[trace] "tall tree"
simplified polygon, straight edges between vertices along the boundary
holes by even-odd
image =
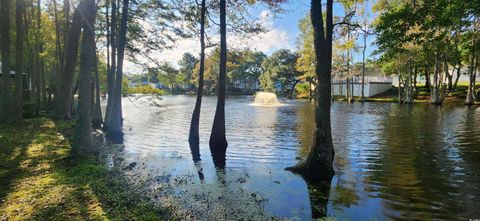
[[[220,0],[220,39],[220,53],[219,74],[217,87],[218,89],[218,94],[217,105],[213,124],[209,142],[210,149],[215,167],[220,168],[220,169],[225,168],[226,160],[226,151],[228,144],[226,139],[225,128],[225,111],[226,81],[226,72],[227,52],[226,29],[226,0]]]
[[[61,74],[59,91],[57,93],[57,97],[55,107],[55,116],[60,119],[72,119],[72,112],[71,108],[72,104],[73,84],[74,76],[74,72],[77,60],[78,54],[79,41],[81,32],[82,24],[82,15],[81,8],[86,6],[81,5],[85,2],[81,0],[75,11],[72,18],[72,23],[69,30],[68,39],[65,51],[65,65],[63,69],[63,73]]]
[[[100,90],[99,67],[98,69],[98,56],[95,56],[94,65],[94,70],[93,83],[94,87],[93,89],[95,93],[94,92],[94,97],[92,100],[94,105],[92,108],[92,126],[96,129],[100,129],[103,123],[102,113],[101,109]],[[94,51],[95,55],[97,54],[96,50]]]
[[[316,126],[311,148],[309,155],[305,161],[295,166],[286,168],[293,172],[298,173],[308,180],[316,181],[325,180],[331,180],[334,174],[333,163],[334,157],[334,153],[331,130],[330,110],[331,106],[331,79],[332,57],[333,10],[333,0],[326,0],[326,20],[324,29],[324,20],[322,14],[322,7],[321,0],[311,0],[311,20],[314,32],[314,43],[315,55],[317,60],[315,69],[318,79],[317,96],[315,112],[315,118]]]
[[[117,38],[116,30],[117,22],[117,13],[116,15],[117,9],[116,0],[106,0],[111,3],[111,11],[110,24],[107,24],[107,31],[110,26],[110,32],[108,33],[109,37],[109,42],[111,46],[110,53],[111,53],[110,58],[111,59],[109,67],[111,67],[107,71],[107,83],[108,81],[107,92],[108,96],[107,101],[107,105],[105,119],[104,130],[108,131],[111,122],[111,118],[114,98],[115,79],[116,67]],[[108,3],[107,8],[108,10]]]
[[[206,9],[206,0],[201,0],[201,4],[200,27],[200,56],[198,86],[197,96],[194,110],[193,110],[189,134],[189,139],[188,139],[191,152],[192,153],[193,161],[201,161],[199,146],[199,130],[201,105],[202,101],[204,82],[205,60],[205,31]]]
[[[191,81],[194,68],[198,61],[192,54],[187,52],[182,55],[182,59],[179,62],[180,68],[180,72],[183,76],[184,83],[187,88],[190,88],[191,86]]]
[[[23,19],[23,14],[25,9],[25,5],[24,0],[16,0],[16,27],[17,31],[16,36],[16,66],[15,87],[16,107],[15,112],[16,114],[15,119],[18,121],[23,118],[23,83],[24,61],[24,43],[25,39]]]
[[[84,4],[80,8],[83,19],[83,23],[82,48],[80,58],[79,85],[79,92],[78,119],[75,126],[74,146],[74,151],[77,154],[85,154],[93,151],[93,144],[91,122],[91,113],[92,79],[92,74],[95,56],[95,27],[96,9],[95,0],[83,0]]]
[[[10,74],[10,46],[11,48],[10,41],[10,0],[1,0],[0,8],[1,12],[0,19],[1,48],[2,62],[2,77],[1,81],[0,102],[0,122],[9,122],[13,120],[15,108],[14,104],[13,95],[13,91],[12,82]]]
[[[116,66],[115,83],[113,94],[113,100],[110,118],[108,128],[108,137],[115,143],[123,143],[123,133],[122,128],[123,124],[122,109],[121,103],[122,93],[123,63],[125,52],[126,41],[127,27],[128,16],[129,10],[129,0],[123,0],[121,21],[119,34],[118,37],[117,62]]]

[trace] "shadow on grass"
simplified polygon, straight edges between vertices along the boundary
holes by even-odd
[[[70,139],[73,134],[73,122],[55,121],[45,118],[29,120],[17,125],[0,125],[0,156],[0,220],[87,220],[154,220],[165,219],[165,212],[142,196],[141,192],[129,185],[127,180],[114,171],[108,170],[100,160],[93,156],[86,158],[71,158],[70,153]]]

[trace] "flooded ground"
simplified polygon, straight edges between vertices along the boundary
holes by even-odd
[[[334,103],[332,107],[332,129],[336,153],[335,166],[336,174],[330,185],[310,186],[300,177],[283,169],[293,165],[306,157],[314,124],[312,103],[300,100],[279,100],[283,105],[253,106],[253,97],[238,97],[228,98],[226,104],[226,128],[229,145],[227,151],[227,169],[223,172],[214,170],[209,151],[208,142],[215,109],[216,97],[205,97],[202,109],[200,130],[202,162],[194,166],[187,141],[189,125],[195,98],[186,96],[163,96],[162,100],[128,97],[123,100],[123,107],[125,134],[125,145],[114,157],[120,159],[133,180],[143,185],[149,196],[165,206],[173,209],[180,218],[194,220],[243,219],[260,220],[274,218],[297,220],[310,220],[313,214],[322,214],[342,220],[448,220],[480,218],[480,129],[480,108],[455,105],[434,106],[421,104],[401,105],[390,103],[371,103],[359,104]]]

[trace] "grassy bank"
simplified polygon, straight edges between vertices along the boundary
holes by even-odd
[[[73,130],[73,122],[65,122],[55,121],[45,118],[27,120],[22,123],[12,124],[0,124],[0,220],[160,220],[164,215],[160,208],[141,198],[137,191],[129,186],[127,181],[106,168],[102,162],[95,157],[75,159],[70,156],[70,140]]]

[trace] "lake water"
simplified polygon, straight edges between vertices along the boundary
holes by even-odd
[[[228,143],[226,172],[219,172],[214,169],[209,150],[208,142],[215,109],[216,97],[205,97],[202,107],[200,128],[202,163],[197,165],[192,162],[188,142],[188,130],[195,97],[183,96],[163,96],[161,100],[153,101],[147,98],[124,98],[123,107],[125,134],[125,145],[121,153],[126,165],[134,161],[138,165],[130,172],[136,181],[141,179],[150,196],[164,206],[172,208],[178,215],[192,220],[245,219],[262,220],[271,217],[298,220],[311,220],[313,209],[339,220],[436,220],[480,219],[480,108],[457,105],[431,106],[426,104],[402,105],[391,103],[332,103],[332,132],[336,152],[335,165],[336,174],[329,186],[309,186],[301,177],[284,170],[288,166],[294,165],[307,156],[314,123],[313,105],[306,100],[281,100],[282,105],[270,106],[252,105],[254,97],[230,97],[226,103],[226,129]]]

